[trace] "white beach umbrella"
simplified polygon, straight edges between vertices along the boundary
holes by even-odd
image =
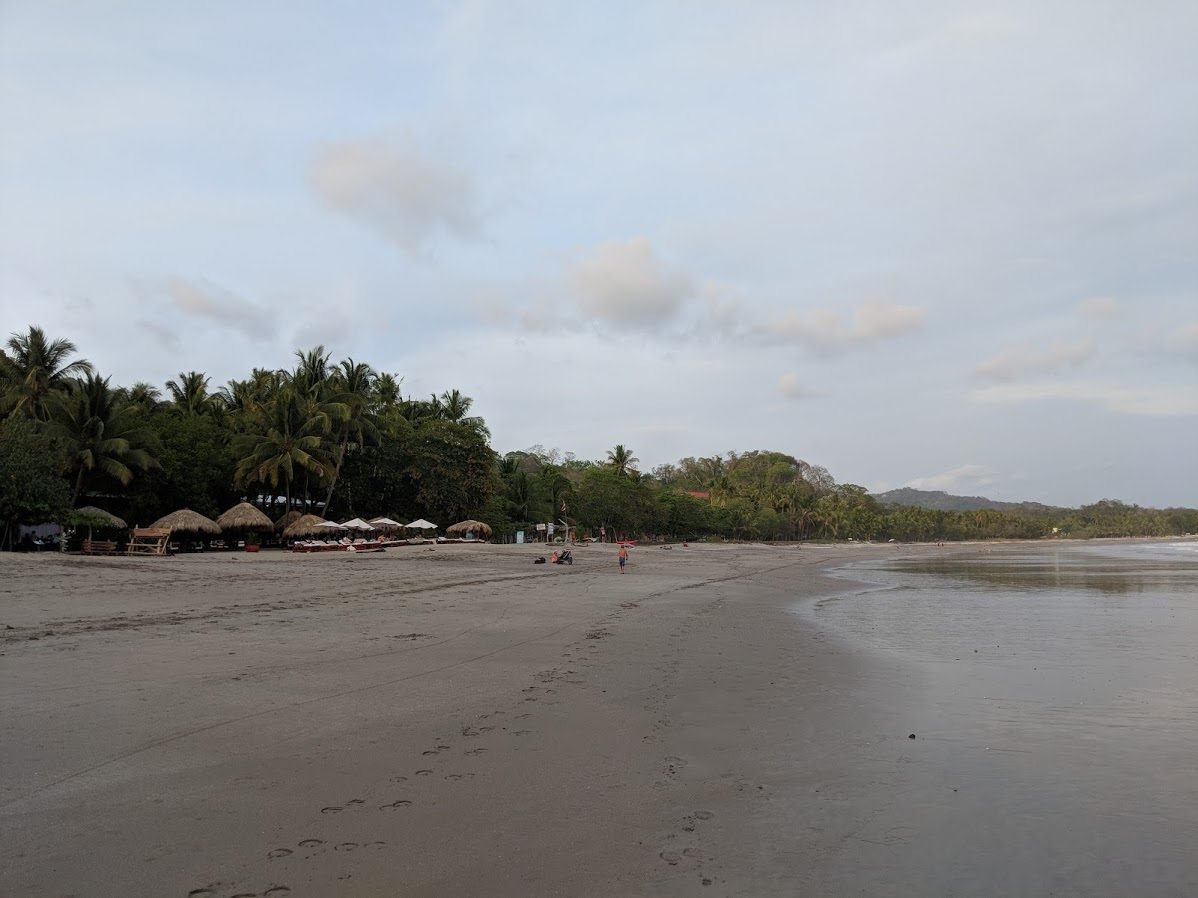
[[[430,529],[437,529],[438,525],[435,524],[424,519],[417,519],[417,520],[405,525],[406,528],[419,529],[425,530]]]
[[[321,528],[326,528],[332,530],[342,530],[346,529],[343,525],[334,521],[325,521],[314,525],[314,527]]]
[[[360,518],[354,518],[341,524],[342,528],[363,531],[372,531],[376,528],[362,519]]]
[[[373,526],[387,528],[385,527],[397,528],[402,526],[399,522],[386,517],[381,517],[373,519],[368,522]]]

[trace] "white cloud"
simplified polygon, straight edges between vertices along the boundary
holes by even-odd
[[[411,141],[375,137],[336,143],[322,151],[313,162],[311,178],[314,189],[328,206],[370,228],[414,257],[420,257],[437,235],[445,233],[461,238],[475,237],[480,231],[474,184],[467,173],[423,154]]]
[[[132,284],[135,293],[152,302],[167,306],[172,320],[177,320],[175,312],[189,318],[206,320],[221,327],[240,332],[252,340],[263,341],[274,338],[276,316],[266,309],[207,279],[189,280],[177,276],[163,279],[137,279]],[[179,337],[179,328],[169,328],[161,323],[142,319],[139,324],[160,339],[166,339],[169,334]]]
[[[1108,412],[1155,417],[1172,417],[1198,415],[1198,392],[1170,387],[1144,388],[1119,387],[1095,383],[1072,381],[998,385],[974,390],[970,395],[975,401],[1003,403],[1021,403],[1051,400],[1075,401],[1096,404]]]
[[[818,353],[829,354],[867,345],[914,331],[922,325],[926,315],[926,309],[885,300],[870,300],[857,305],[846,321],[840,312],[828,309],[817,310],[805,315],[793,312],[770,319],[752,328],[758,337],[768,342],[796,343]]]
[[[936,474],[911,480],[905,485],[911,488],[925,490],[939,490],[951,493],[992,486],[996,482],[992,470],[986,466],[972,463],[958,466]]]
[[[574,264],[568,276],[568,287],[580,310],[594,319],[611,325],[644,328],[656,326],[674,318],[687,300],[695,293],[694,285],[686,274],[668,269],[657,256],[646,238],[635,238],[630,240],[608,242],[595,247],[589,255]]]
[[[978,377],[996,380],[1008,380],[1021,376],[1043,374],[1079,365],[1093,357],[1096,352],[1096,345],[1092,337],[1070,342],[1058,342],[1044,349],[1038,349],[1026,343],[1011,347],[974,367],[971,373]]]
[[[825,394],[807,387],[800,383],[797,374],[791,372],[781,376],[777,385],[777,389],[780,395],[791,400],[802,400],[821,397]]]

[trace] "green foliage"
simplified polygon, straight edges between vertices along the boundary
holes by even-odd
[[[92,370],[90,363],[82,359],[68,361],[69,357],[77,352],[75,344],[66,339],[49,340],[41,328],[34,326],[25,334],[13,333],[7,342],[7,352],[0,351],[0,413],[14,413],[39,421],[47,421],[50,415],[50,403],[55,394],[68,388],[71,378],[84,375]]]
[[[48,404],[50,419],[46,430],[66,449],[68,473],[72,480],[72,503],[76,503],[91,483],[129,485],[137,471],[145,471],[157,466],[152,435],[145,426],[145,419],[138,408],[123,402],[118,394],[109,387],[109,380],[90,371],[82,377],[73,380],[65,391],[54,394]]]
[[[163,411],[148,416],[148,426],[155,434],[159,467],[138,478],[128,492],[127,518],[131,524],[147,524],[170,512],[186,507],[212,518],[238,502],[238,494],[233,485],[237,459],[230,445],[228,428],[211,415],[183,416]]]
[[[493,455],[482,433],[469,423],[437,419],[419,421],[412,429],[407,439],[408,461],[407,473],[416,484],[415,497],[418,506],[426,511],[432,520],[447,525],[478,514],[487,505],[495,485],[493,477]]]
[[[61,473],[64,460],[59,449],[49,437],[33,423],[19,416],[0,421],[0,522],[3,526],[0,543],[12,542],[18,524],[33,524],[62,520],[70,509],[70,491]]]

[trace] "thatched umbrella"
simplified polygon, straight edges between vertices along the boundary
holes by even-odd
[[[227,510],[218,517],[216,521],[222,532],[232,533],[263,532],[273,531],[275,525],[267,515],[248,502],[242,502]]]
[[[281,533],[301,518],[304,517],[304,512],[297,509],[292,509],[275,521],[274,527],[275,531]]]
[[[107,511],[94,506],[85,506],[74,510],[67,515],[66,523],[78,526],[88,526],[89,528],[122,530],[129,529],[125,521]]]
[[[128,526],[124,520],[107,511],[94,506],[86,506],[73,510],[67,515],[65,523],[78,527],[87,526],[88,540],[91,540],[93,528],[100,530],[127,530]]]
[[[283,531],[282,536],[286,539],[297,539],[327,536],[329,529],[318,525],[326,523],[323,518],[313,514],[305,514],[291,524]]]
[[[195,535],[219,535],[221,531],[220,525],[210,519],[190,509],[182,509],[162,517],[152,524],[152,528],[169,529],[172,534]]]
[[[452,536],[464,536],[469,533],[473,533],[478,539],[489,539],[493,532],[491,527],[483,522],[475,520],[466,520],[450,526],[446,530],[447,535]]]

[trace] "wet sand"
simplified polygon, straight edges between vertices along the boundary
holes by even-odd
[[[898,853],[924,814],[937,820],[937,803],[954,801],[909,739],[912,674],[795,613],[794,605],[854,588],[827,570],[856,558],[954,551],[932,547],[717,547],[635,548],[627,576],[619,575],[612,546],[576,548],[574,566],[532,565],[537,547],[441,546],[362,555],[218,554],[135,560],[6,555],[0,566],[0,894],[217,896],[930,894],[916,858]],[[982,879],[955,893],[1003,894]]]

